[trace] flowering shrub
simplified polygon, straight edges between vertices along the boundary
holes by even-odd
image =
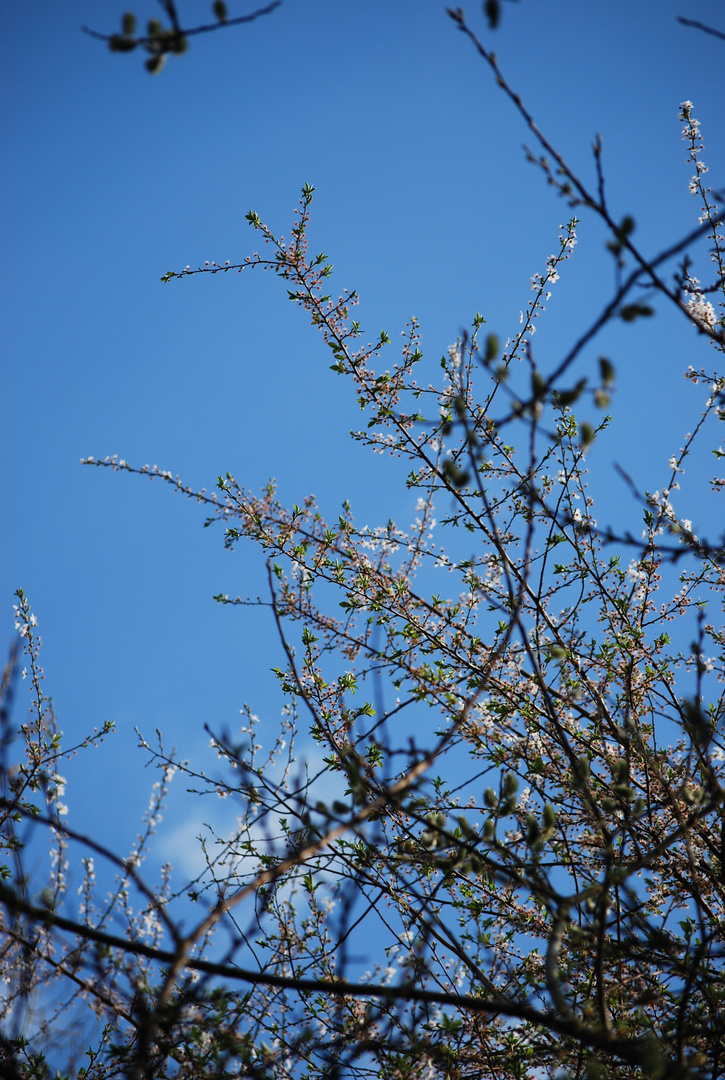
[[[412,524],[357,525],[350,507],[326,521],[312,496],[290,508],[279,502],[273,484],[255,494],[227,473],[212,493],[195,491],[169,472],[108,458],[85,463],[155,477],[202,504],[230,548],[250,541],[267,560],[269,608],[287,661],[276,672],[285,710],[272,733],[249,708],[236,738],[211,735],[225,774],[215,779],[143,741],[161,773],[138,844],[124,859],[72,831],[63,816],[60,738],[41,689],[34,620],[21,593],[16,615],[34,692],[32,722],[21,728],[22,764],[3,764],[3,913],[4,1018],[31,1007],[26,1028],[3,1049],[17,1076],[44,1076],[41,1054],[58,1044],[68,1004],[85,1001],[97,1020],[84,1076],[197,1077],[713,1077],[725,1075],[725,877],[723,691],[725,636],[716,616],[725,584],[723,546],[677,510],[685,459],[725,413],[725,377],[705,366],[684,373],[702,397],[700,419],[670,459],[668,488],[639,494],[642,530],[636,537],[598,521],[585,463],[605,429],[616,367],[601,357],[594,383],[574,370],[605,323],[650,317],[656,297],[676,307],[717,355],[725,342],[725,277],[720,215],[703,177],[702,140],[690,101],[680,107],[700,216],[693,234],[650,259],[634,245],[632,220],[614,221],[600,189],[590,191],[545,138],[459,11],[452,15],[515,104],[540,147],[528,153],[573,212],[597,214],[609,227],[618,283],[599,316],[550,372],[539,368],[532,338],[557,281],[575,254],[577,218],[561,226],[553,255],[531,277],[532,298],[503,345],[480,313],[441,358],[436,383],[422,351],[417,319],[407,324],[401,356],[392,360],[386,333],[367,343],[353,314],[357,295],[330,293],[331,263],[307,246],[313,189],[306,185],[288,241],[249,213],[261,249],[238,263],[169,271],[162,280],[271,267],[320,334],[334,373],[350,382],[364,419],[354,440],[404,461],[418,507]],[[204,849],[205,868],[193,882],[146,883],[140,867],[174,771],[221,798],[236,797],[239,816],[233,831]],[[42,906],[27,888],[20,826],[30,819],[52,836],[54,855]],[[67,896],[63,867],[69,845],[85,848],[81,899]],[[716,274],[704,287],[694,275],[688,248],[706,235]],[[103,899],[94,885],[97,860],[111,860],[118,873],[116,890]],[[595,424],[577,418],[584,409],[601,417]],[[223,605],[251,602],[219,594]]]

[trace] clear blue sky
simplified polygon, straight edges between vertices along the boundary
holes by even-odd
[[[532,276],[555,248],[557,227],[569,214],[523,157],[524,128],[438,0],[291,0],[256,24],[199,38],[157,78],[144,72],[140,55],[113,55],[79,29],[117,30],[123,0],[41,0],[5,5],[1,65],[3,85],[3,191],[2,557],[0,567],[3,639],[11,643],[13,590],[24,587],[39,618],[47,681],[67,743],[112,718],[119,732],[81,768],[69,769],[71,819],[79,828],[91,824],[122,847],[130,845],[153,778],[133,747],[136,724],[150,737],[156,727],[189,758],[208,743],[202,724],[233,729],[245,700],[273,723],[280,707],[268,668],[278,661],[274,635],[264,613],[218,607],[211,596],[262,591],[262,560],[247,548],[225,555],[220,531],[202,529],[203,513],[159,484],[80,466],[80,457],[113,455],[171,470],[191,485],[210,488],[226,470],[254,489],[274,476],[290,503],[314,491],[329,514],[349,497],[360,521],[408,520],[413,504],[386,461],[355,447],[346,437],[359,415],[352,390],[328,370],[329,357],[278,280],[264,274],[158,282],[163,272],[210,259],[238,261],[259,242],[243,220],[251,207],[276,230],[288,233],[301,184],[316,185],[311,243],[333,259],[335,287],[359,290],[361,323],[371,336],[384,327],[394,340],[412,313],[421,319],[425,352],[435,361],[479,309],[502,337],[515,332]],[[610,202],[619,214],[633,213],[642,250],[653,254],[697,224],[677,109],[690,98],[702,123],[713,187],[725,185],[722,95],[725,44],[675,22],[679,13],[725,29],[722,2],[522,0],[506,4],[496,36],[487,31],[477,3],[468,10],[536,118],[575,169],[592,178],[592,138],[602,133]],[[613,332],[602,346],[617,364],[616,435],[597,459],[605,509],[624,497],[610,468],[613,457],[632,468],[642,487],[657,488],[698,404],[677,380],[687,364],[708,361],[691,330],[667,315],[662,323]],[[606,298],[612,274],[598,225],[585,217],[575,258],[566,267],[536,339],[543,367],[555,360]],[[178,0],[185,22],[207,21],[210,4]],[[157,12],[151,0],[132,5],[142,21]],[[233,16],[251,8],[230,0]]]

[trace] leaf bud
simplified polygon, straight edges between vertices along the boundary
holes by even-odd
[[[504,776],[503,787],[504,794],[508,796],[515,794],[518,789],[518,779],[512,771],[508,771]]]
[[[581,444],[583,448],[587,448],[594,440],[595,436],[594,430],[590,424],[584,421],[580,426]]]
[[[152,74],[159,74],[163,68],[165,60],[165,56],[162,54],[158,54],[151,57],[145,62],[145,66],[148,72]]]
[[[618,235],[623,236],[629,235],[634,231],[635,223],[631,215],[626,215],[623,219],[618,229]]]
[[[603,1080],[606,1075],[605,1067],[594,1057],[589,1057],[586,1062],[586,1080]]]
[[[487,336],[485,354],[485,361],[488,363],[492,362],[498,354],[499,348],[499,337],[495,334],[492,333]]]
[[[136,27],[136,16],[131,12],[125,12],[122,18],[122,30],[123,34],[130,37],[134,34]]]
[[[444,479],[451,485],[456,488],[462,488],[467,484],[470,478],[470,474],[468,470],[462,469],[451,459],[446,459],[443,463],[442,471]]]
[[[213,11],[215,15],[220,22],[225,22],[227,19],[227,8],[224,0],[215,0],[213,7]]]
[[[539,401],[543,399],[546,393],[547,383],[543,376],[537,371],[533,371],[531,376],[532,392],[535,401]]]
[[[654,1034],[649,1034],[639,1055],[641,1068],[644,1074],[655,1080],[661,1080],[669,1073],[667,1058],[662,1043]]]
[[[456,820],[462,836],[467,840],[476,839],[476,832],[471,826],[466,817],[460,815]]]
[[[587,379],[584,377],[578,381],[574,387],[569,390],[555,391],[555,403],[560,406],[569,406],[577,401],[587,384]]]
[[[685,700],[682,706],[683,726],[693,743],[700,748],[707,748],[713,737],[713,729],[702,710],[697,700]],[[699,657],[699,649],[695,648],[693,643],[693,652]]]
[[[654,315],[654,309],[649,305],[642,303],[631,303],[623,306],[620,310],[620,316],[623,321],[627,322],[631,322],[640,317],[650,317]]]
[[[588,757],[585,755],[581,755],[574,764],[572,770],[574,783],[578,787],[584,787],[590,775],[590,766]]]
[[[527,832],[527,843],[531,845],[540,839],[541,831],[538,822],[533,814],[528,815],[526,820]]]
[[[490,29],[494,30],[498,26],[500,19],[500,5],[499,0],[485,0],[484,7],[484,12],[488,21]]]
[[[627,778],[629,770],[628,764],[626,760],[621,758],[611,762],[611,773],[616,783],[624,783]]]
[[[605,386],[610,384],[614,381],[615,375],[615,368],[611,361],[605,357],[600,357],[599,360],[600,375],[602,382]]]
[[[133,50],[136,45],[135,41],[121,35],[116,34],[111,36],[109,40],[109,50],[115,52],[129,52]]]

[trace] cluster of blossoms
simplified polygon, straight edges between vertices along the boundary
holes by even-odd
[[[559,239],[560,247],[557,253],[549,255],[546,260],[546,269],[544,273],[537,272],[532,275],[530,284],[531,290],[537,293],[525,312],[520,312],[520,324],[525,324],[518,337],[517,345],[526,332],[531,336],[537,331],[533,321],[546,310],[545,302],[549,300],[552,294],[550,289],[559,279],[559,266],[570,257],[577,242],[576,230],[579,223],[576,218],[572,218],[566,225],[559,225]]]
[[[680,105],[680,118],[683,122],[682,137],[689,145],[688,161],[694,165],[695,171],[688,185],[689,192],[703,201],[698,223],[706,227],[712,245],[710,253],[711,261],[715,264],[720,286],[725,285],[725,238],[719,230],[721,223],[718,208],[712,198],[712,189],[704,185],[702,177],[709,170],[700,157],[704,148],[699,122],[692,114],[693,104],[688,100]],[[682,286],[688,311],[694,323],[712,334],[725,327],[725,314],[718,316],[713,304],[707,299],[700,281],[684,269]]]
[[[716,331],[719,321],[714,306],[706,297],[702,289],[699,279],[686,273],[683,278],[683,290],[685,294],[688,313],[694,324],[702,327],[712,332]]]
[[[377,526],[372,529],[368,526],[362,526],[359,535],[359,547],[388,556],[395,554],[399,551],[401,542],[407,540],[407,534],[390,523],[386,526]]]
[[[16,604],[13,608],[15,616],[14,627],[18,632],[20,637],[28,637],[33,627],[37,626],[37,617],[31,613],[26,613],[25,609],[21,610],[21,606]]]
[[[450,359],[452,370],[456,372],[460,369],[462,360],[461,343],[460,339],[448,347],[447,352]]]
[[[700,122],[692,114],[693,104],[689,99],[680,105],[680,118],[683,122],[682,139],[690,144],[690,153],[688,159],[694,163],[696,170],[696,176],[690,181],[690,191],[695,195],[698,191],[698,176],[708,171],[707,166],[699,160],[699,155],[704,149],[704,144],[701,137]]]

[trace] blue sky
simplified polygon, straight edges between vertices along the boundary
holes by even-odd
[[[502,338],[515,331],[534,274],[556,248],[557,226],[570,215],[521,153],[528,134],[438,0],[292,0],[258,23],[199,38],[157,78],[145,73],[140,55],[113,55],[78,29],[117,30],[123,5],[109,0],[41,0],[7,7],[2,42],[4,189],[3,239],[2,546],[0,584],[6,644],[11,640],[13,591],[23,586],[39,619],[47,683],[68,743],[110,719],[119,731],[99,752],[68,768],[70,811],[79,827],[90,821],[116,845],[131,844],[153,777],[142,769],[132,729],[161,730],[186,758],[200,754],[208,741],[202,726],[233,728],[245,700],[274,723],[281,707],[269,669],[280,659],[272,627],[263,613],[218,607],[211,596],[263,591],[263,560],[247,549],[225,554],[220,531],[202,529],[204,514],[160,484],[80,466],[81,457],[111,455],[177,472],[189,485],[209,488],[227,470],[252,489],[274,476],[289,503],[314,492],[328,514],[349,498],[360,523],[410,519],[414,504],[394,465],[353,445],[347,435],[360,416],[351,389],[328,370],[329,357],[278,281],[266,274],[189,279],[161,285],[163,272],[212,259],[237,261],[259,244],[243,217],[251,207],[276,231],[288,233],[302,183],[315,184],[311,245],[328,253],[335,267],[334,287],[359,290],[361,323],[371,337],[383,327],[395,342],[411,314],[421,319],[424,349],[433,363],[479,310]],[[696,225],[698,205],[686,192],[690,173],[676,111],[689,98],[701,122],[713,187],[725,183],[722,95],[724,44],[675,22],[693,8],[684,2],[584,4],[579,0],[504,4],[502,26],[493,36],[474,4],[469,14],[542,127],[578,173],[592,178],[591,143],[600,131],[611,207],[636,217],[639,246],[652,255]],[[618,367],[614,436],[592,460],[602,501],[600,523],[620,508],[625,495],[610,466],[617,458],[650,490],[667,482],[666,462],[698,415],[698,399],[678,381],[687,364],[709,359],[685,322],[665,313],[651,324],[612,329],[588,362],[604,350]],[[606,299],[613,277],[599,225],[584,217],[576,254],[566,266],[536,341],[541,365],[553,364]],[[712,0],[696,5],[696,18],[723,28],[722,4]],[[186,22],[207,21],[209,4],[179,0]],[[150,0],[134,7],[141,20],[157,13]]]

